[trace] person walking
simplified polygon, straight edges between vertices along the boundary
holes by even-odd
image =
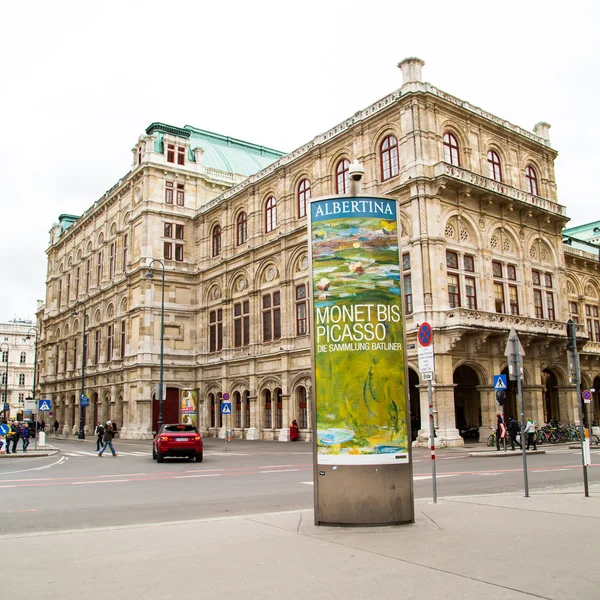
[[[40,429],[43,433],[45,431],[45,427],[46,425],[44,420],[42,420],[40,424]]]
[[[12,450],[13,454],[17,454],[17,443],[20,437],[20,429],[19,425],[17,421],[13,421],[11,425],[11,429],[13,434],[11,438],[12,444]]]
[[[57,435],[59,427],[59,423],[56,419],[53,425],[55,436]]]
[[[95,429],[95,433],[97,436],[96,452],[99,452],[103,444],[104,428],[100,422],[98,422],[96,427]]]
[[[516,419],[512,415],[509,419],[508,432],[510,436],[511,444],[511,450],[515,451],[515,442],[521,449],[523,445],[516,439],[519,432],[519,425]]]
[[[299,430],[298,425],[296,420],[295,419],[291,421],[290,428],[290,441],[297,441],[299,437]]]
[[[101,457],[106,448],[109,446],[113,457],[118,456],[114,448],[112,443],[113,437],[113,432],[111,422],[107,421],[104,427],[103,439],[104,441],[103,446],[97,456]]]
[[[497,414],[496,440],[497,451],[500,451],[500,445],[502,442],[503,450],[506,450],[506,441],[507,431],[506,426],[502,417],[500,414]]]
[[[524,432],[527,436],[527,443],[526,450],[530,450],[530,445],[533,445],[533,451],[537,450],[536,436],[535,431],[535,425],[533,417],[529,417],[525,427]]]
[[[22,440],[22,449],[23,453],[25,453],[30,443],[30,432],[29,427],[27,423],[23,423],[21,429],[20,428],[20,433]]]

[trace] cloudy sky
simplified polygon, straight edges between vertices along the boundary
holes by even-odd
[[[0,319],[33,318],[37,299],[44,299],[48,231],[60,213],[80,214],[130,169],[132,145],[151,122],[161,121],[180,126],[187,124],[285,151],[292,150],[401,86],[401,74],[395,65],[406,56],[417,56],[425,60],[424,79],[444,90],[529,130],[540,120],[550,122],[552,144],[560,153],[556,166],[560,200],[575,225],[600,218],[598,192],[590,185],[599,161],[600,118],[598,96],[600,3],[582,0],[507,0],[500,2],[430,0],[420,3],[398,0],[360,3],[332,0],[282,2],[225,0],[221,2],[107,0],[103,2],[35,1],[4,3],[0,25],[0,112],[4,137],[0,149],[0,173],[4,234],[1,238]]]

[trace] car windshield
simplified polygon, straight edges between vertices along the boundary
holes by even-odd
[[[176,425],[165,425],[163,431],[166,432],[195,432],[196,428],[192,425],[182,424]]]

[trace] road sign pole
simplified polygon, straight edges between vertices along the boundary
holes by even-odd
[[[521,367],[521,359],[519,351],[519,343],[518,336],[513,337],[514,353],[514,357],[517,373],[517,398],[520,415],[521,433],[521,444],[523,463],[525,497],[529,497],[529,493],[528,474],[526,449],[524,435],[525,428],[522,392]]]
[[[429,417],[430,425],[430,444],[432,464],[432,475],[433,497],[433,502],[437,504],[437,490],[436,473],[435,450],[435,431],[433,405],[433,389],[432,382],[430,379],[428,383]]]

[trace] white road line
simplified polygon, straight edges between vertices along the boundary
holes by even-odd
[[[555,468],[553,469],[532,469],[531,472],[534,473],[557,472],[555,471],[570,471],[570,469],[566,468]]]
[[[95,481],[73,482],[70,484],[75,485],[82,485],[95,484],[114,483],[127,482],[130,480],[124,479],[121,479],[117,480],[109,480]]]
[[[78,453],[71,453],[63,452],[66,456],[73,457],[82,457],[82,455]]]
[[[300,470],[298,469],[281,469],[279,470],[263,471],[259,471],[260,474],[272,473],[291,472],[296,472]]]
[[[38,467],[34,467],[34,468],[2,473],[1,476],[33,471],[43,470],[51,468],[51,467],[59,465],[65,462],[67,459],[63,456],[57,461],[48,465]]]
[[[314,484],[314,482],[312,481],[307,481],[303,482],[299,482],[302,484],[309,485],[313,486]]]
[[[223,468],[220,468],[216,469],[206,469],[202,471],[209,471],[213,472],[218,471],[224,471],[227,469]],[[187,473],[197,473],[198,471],[198,469],[192,469],[194,470],[190,470],[184,471]]]
[[[18,486],[14,485],[3,485],[5,486],[0,486],[0,489],[11,488],[15,488]]]
[[[102,475],[98,476],[99,478],[118,477],[125,477],[140,476],[144,476],[148,474],[144,473],[134,473],[132,474],[124,474],[118,475],[120,474]]]
[[[293,467],[297,465],[289,464],[284,464],[282,465],[266,465],[258,466],[257,468],[261,469],[276,468]]]
[[[420,476],[416,475],[418,476],[413,476],[413,480],[415,481],[428,480],[432,479],[432,475],[424,475]],[[441,478],[454,477],[458,475],[452,474],[442,474],[440,475],[436,475],[436,479]]]
[[[177,476],[173,479],[192,478],[213,477],[217,477],[221,475],[217,473],[216,473],[211,474],[191,475]]]

